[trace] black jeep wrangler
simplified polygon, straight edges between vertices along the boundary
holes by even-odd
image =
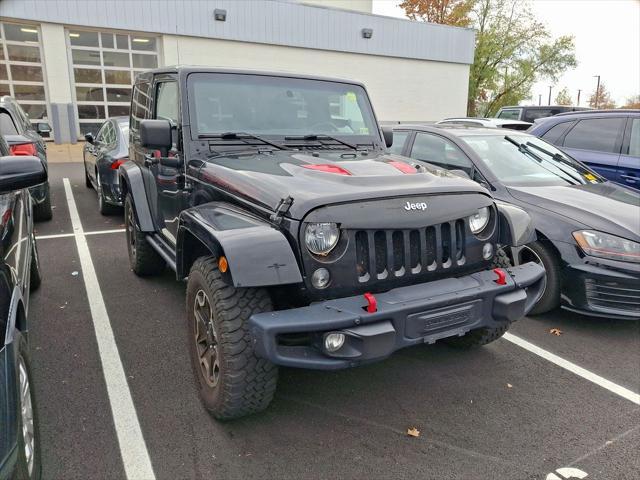
[[[380,130],[364,86],[358,83],[303,76],[188,67],[158,69],[139,75],[134,86],[130,123],[130,161],[119,167],[125,200],[126,234],[131,267],[138,276],[160,273],[168,263],[179,279],[187,279],[187,325],[193,366],[204,404],[219,419],[238,417],[267,408],[276,390],[277,365],[318,369],[342,369],[385,358],[402,347],[444,339],[460,346],[482,345],[501,337],[511,322],[525,316],[544,288],[544,269],[533,263],[508,269],[492,268],[498,244],[520,245],[533,240],[529,217],[517,207],[497,205],[485,189],[469,180],[426,164],[385,152],[390,138]]]

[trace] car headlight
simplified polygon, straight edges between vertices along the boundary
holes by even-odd
[[[470,229],[473,234],[477,234],[481,232],[488,225],[490,217],[490,211],[488,207],[482,207],[474,214],[468,217],[469,225]]]
[[[596,231],[586,230],[573,232],[574,238],[584,253],[596,257],[636,263],[640,263],[640,243],[609,234]]]
[[[327,255],[336,245],[340,236],[340,232],[337,224],[333,223],[310,223],[306,225],[305,234],[305,244],[310,252],[317,255]]]

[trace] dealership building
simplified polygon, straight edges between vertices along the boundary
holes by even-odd
[[[33,122],[48,122],[53,130],[51,136],[58,143],[74,142],[86,132],[93,131],[109,116],[128,115],[132,83],[137,73],[158,66],[188,64],[300,73],[358,80],[366,85],[380,121],[423,121],[465,115],[469,72],[474,52],[474,31],[371,14],[373,0],[116,0],[1,0],[0,5],[0,95],[11,95],[21,104]]]

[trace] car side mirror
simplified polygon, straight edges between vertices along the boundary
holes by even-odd
[[[93,144],[95,143],[95,139],[92,133],[86,133],[84,136],[86,142]]]
[[[45,122],[39,122],[41,123],[37,123],[36,127],[38,135],[39,134],[47,134],[51,132],[52,130],[49,124]]]
[[[6,193],[20,189],[32,187],[43,183],[47,181],[47,172],[42,162],[38,157],[32,156],[6,156],[0,158],[0,193]]]
[[[141,146],[149,149],[157,149],[161,150],[166,149],[170,149],[172,145],[172,139],[171,124],[169,120],[153,119],[154,120],[141,120],[139,130]]]
[[[383,136],[385,143],[386,147],[389,148],[393,145],[393,129],[387,127],[383,127],[382,130]]]

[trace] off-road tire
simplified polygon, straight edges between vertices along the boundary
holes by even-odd
[[[216,419],[229,420],[262,411],[270,404],[276,389],[278,374],[277,366],[255,355],[249,327],[249,319],[252,314],[272,310],[272,302],[266,290],[258,288],[236,288],[225,283],[218,268],[216,257],[210,256],[197,258],[190,271],[187,288],[187,300],[188,338],[193,370],[203,405]],[[209,385],[204,376],[200,361],[196,339],[196,327],[195,304],[197,295],[203,296],[201,291],[208,297],[213,327],[216,336],[219,368],[218,380],[214,386]]]
[[[138,276],[148,276],[162,273],[165,268],[166,264],[164,260],[153,248],[148,242],[144,233],[139,230],[135,216],[131,195],[128,193],[125,200],[125,234],[131,270]]]
[[[38,425],[38,414],[34,394],[34,390],[32,382],[33,376],[31,370],[27,344],[24,338],[21,338],[19,345],[19,355],[24,361],[29,380],[31,404],[32,404],[34,427],[33,431],[34,439],[34,461],[31,475],[29,475],[27,461],[25,456],[24,443],[24,439],[22,431],[22,416],[18,415],[18,432],[17,453],[18,455],[16,467],[13,478],[17,480],[41,480],[41,466],[40,443]],[[18,392],[19,411],[21,411],[22,405],[21,403],[20,392]],[[17,378],[19,378],[19,372],[16,372]]]
[[[40,267],[39,258],[35,236],[32,233],[32,252],[30,264],[30,291],[34,291],[39,288],[42,280],[42,277]]]
[[[530,315],[539,315],[554,310],[560,306],[561,296],[561,273],[559,267],[559,260],[557,256],[550,246],[543,242],[539,241],[526,245],[539,257],[546,272],[546,283],[544,291],[541,297],[530,312]]]
[[[33,217],[35,221],[46,221],[52,219],[52,208],[51,203],[50,192],[48,184],[46,190],[47,190],[45,198],[43,202],[39,203],[33,203]]]
[[[452,347],[462,349],[468,349],[485,345],[497,340],[502,337],[509,327],[509,323],[506,323],[498,327],[485,327],[469,331],[468,333],[461,337],[451,337],[444,340],[446,344]]]

